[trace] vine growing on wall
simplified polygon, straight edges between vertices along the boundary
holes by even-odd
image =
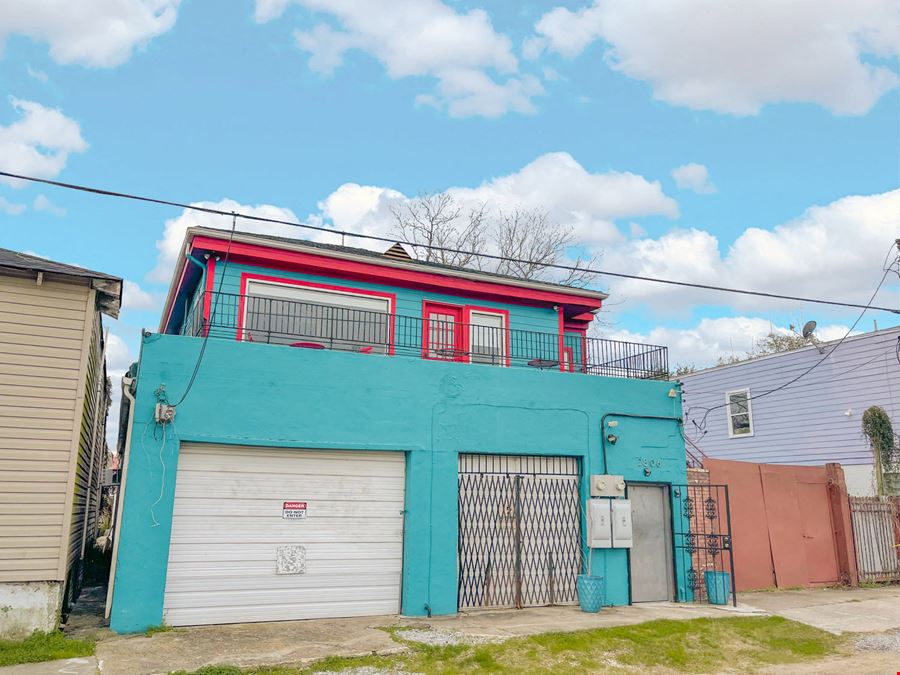
[[[872,406],[863,413],[862,420],[862,430],[874,452],[880,455],[883,462],[889,461],[890,455],[894,447],[895,437],[891,420],[885,410],[878,406]]]
[[[894,466],[897,462],[897,442],[891,420],[885,410],[878,406],[872,406],[863,413],[862,420],[862,430],[875,456],[877,486],[879,494],[885,494],[886,482],[890,485],[891,481],[887,481],[887,473],[898,470]]]

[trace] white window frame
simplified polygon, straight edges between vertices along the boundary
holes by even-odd
[[[754,436],[754,427],[752,405],[752,396],[749,388],[743,388],[725,392],[725,403],[726,421],[729,438],[745,438]],[[745,394],[747,398],[747,412],[749,424],[749,433],[739,434],[734,433],[732,424],[733,414],[731,408],[731,396],[735,394]]]
[[[507,322],[507,314],[499,311],[491,311],[487,309],[481,309],[467,308],[467,313],[463,316],[467,317],[468,324],[467,329],[468,333],[467,337],[469,354],[468,361],[480,365],[486,365],[506,367],[510,356],[507,354],[506,333],[509,329]],[[499,318],[501,323],[500,329],[501,333],[501,344],[500,363],[496,364],[478,364],[478,362],[472,360],[473,342],[473,328],[475,325],[472,321],[472,315],[479,315]]]
[[[369,294],[364,291],[340,290],[299,283],[295,283],[254,279],[247,279],[245,295],[250,296],[262,297],[314,304],[329,304],[327,303],[319,303],[297,296],[304,292],[316,294],[323,296],[345,296],[386,303],[387,309],[386,314],[393,314],[393,305],[390,298]],[[260,287],[270,289],[269,295],[259,289]],[[379,311],[381,310],[357,308],[363,311]]]
[[[387,309],[385,313],[389,321],[393,321],[394,305],[393,299],[367,293],[362,288],[358,291],[326,288],[300,281],[296,282],[249,278],[245,282],[243,294],[247,297],[256,297],[315,304],[320,304],[302,297],[303,292],[321,295],[325,300],[329,296],[333,298],[341,296],[381,302],[385,303]],[[249,303],[244,303],[241,340],[245,341],[249,333],[247,316],[249,308]],[[394,346],[394,339],[393,332],[389,327],[388,342],[385,346],[386,353],[393,354]],[[376,309],[354,308],[347,306],[348,308],[374,312],[381,311]],[[339,303],[332,306],[345,307]]]

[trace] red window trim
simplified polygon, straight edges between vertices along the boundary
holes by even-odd
[[[564,346],[562,351],[563,357],[561,360],[562,370],[565,372],[574,372],[574,359],[573,348],[568,346]],[[568,359],[568,362],[565,361]]]
[[[578,333],[581,355],[581,372],[587,372],[587,345],[586,341],[587,337],[587,328],[583,326],[573,326],[566,321],[564,325],[566,333]]]
[[[279,277],[247,272],[242,272],[240,280],[240,292],[238,308],[236,339],[241,342],[243,338],[244,306],[249,281],[261,281],[341,292],[350,294],[383,298],[389,300],[389,314],[391,318],[389,328],[389,355],[395,355],[395,320],[396,294],[353,287],[340,286],[290,278]]]
[[[207,337],[210,327],[209,327],[211,316],[211,304],[214,285],[214,281],[216,261],[215,257],[210,257],[207,262],[206,276],[205,281],[205,293],[203,307],[203,315],[204,323],[203,336]]]
[[[429,341],[429,322],[432,311],[444,312],[458,317],[458,322],[460,326],[464,325],[465,311],[465,306],[435,301],[423,300],[422,307],[422,358],[430,360],[447,360],[461,362],[465,362],[468,349],[468,336],[466,330],[454,331],[454,350],[460,352],[451,359],[443,359],[433,358],[428,355],[430,346]]]
[[[463,328],[460,332],[456,347],[461,351],[461,355],[451,360],[461,362],[471,362],[470,346],[470,336],[471,316],[472,312],[503,316],[505,341],[505,366],[510,366],[511,352],[509,322],[509,310],[500,308],[489,307],[474,305],[461,305],[425,299],[422,304],[423,327],[422,332],[422,358],[433,360],[428,356],[429,346],[428,318],[432,310],[443,310],[459,317],[459,322]]]

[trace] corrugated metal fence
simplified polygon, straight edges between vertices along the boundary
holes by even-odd
[[[900,497],[850,497],[850,506],[860,581],[871,582],[900,581]]]

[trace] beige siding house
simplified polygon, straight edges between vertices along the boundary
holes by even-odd
[[[20,637],[36,630],[53,630],[61,610],[79,591],[83,558],[95,535],[103,469],[106,462],[105,424],[109,400],[104,353],[104,337],[101,314],[116,317],[120,305],[122,280],[114,277],[0,248],[0,608],[0,637]]]

